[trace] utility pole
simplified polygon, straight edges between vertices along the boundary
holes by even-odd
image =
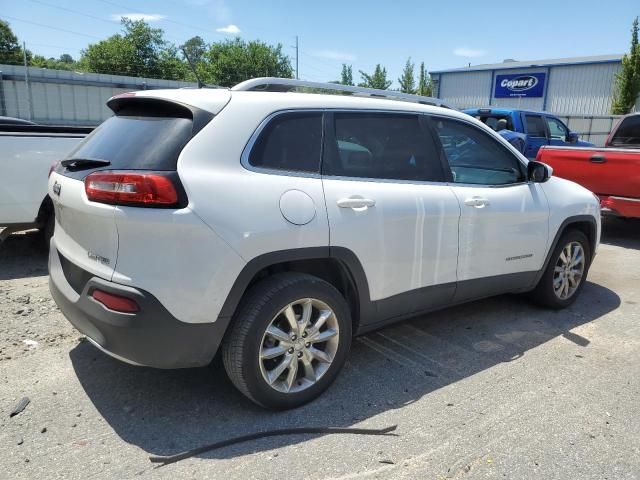
[[[30,122],[33,118],[33,110],[31,89],[29,79],[28,70],[28,66],[26,52],[26,42],[23,41],[23,58],[25,69],[25,83],[27,95],[28,110]]]
[[[295,38],[296,42],[295,41],[296,58],[295,62],[296,64],[296,79],[299,79],[299,48],[298,37],[297,34]]]

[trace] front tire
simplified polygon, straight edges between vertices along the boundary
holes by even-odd
[[[256,284],[245,296],[222,346],[222,356],[226,371],[233,384],[246,396],[259,405],[274,409],[286,409],[298,407],[318,397],[335,379],[344,365],[350,348],[352,333],[352,324],[349,308],[344,298],[331,284],[311,275],[296,273],[287,273],[272,276]]]
[[[574,303],[585,284],[591,261],[591,251],[588,239],[581,231],[571,229],[563,233],[552,254],[546,269],[539,282],[532,294],[533,299],[543,306],[554,309],[560,309],[565,308]]]

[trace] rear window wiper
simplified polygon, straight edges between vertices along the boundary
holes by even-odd
[[[61,161],[61,165],[66,168],[71,169],[79,169],[110,165],[112,163],[108,160],[100,159],[78,158],[73,159],[68,159]]]

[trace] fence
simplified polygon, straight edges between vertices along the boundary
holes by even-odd
[[[42,124],[83,125],[97,125],[110,116],[111,112],[106,106],[106,102],[110,97],[127,91],[166,88],[196,87],[195,83],[146,78],[55,70],[9,65],[0,65],[0,115],[27,119]]]
[[[607,137],[617,122],[623,116],[619,115],[612,115],[604,116],[590,115],[580,116],[574,115],[568,116],[559,115],[558,117],[568,125],[569,129],[579,134],[583,140],[593,143],[598,146],[603,146]]]

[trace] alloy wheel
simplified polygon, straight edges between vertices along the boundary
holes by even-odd
[[[324,302],[311,298],[303,298],[290,303],[281,310],[270,322],[262,338],[259,355],[259,365],[264,381],[274,389],[283,393],[291,393],[301,391],[312,386],[324,375],[331,365],[337,352],[339,340],[339,328],[337,319],[332,309]]]
[[[575,294],[582,280],[585,269],[585,253],[581,243],[573,241],[569,243],[562,249],[555,265],[553,277],[553,287],[555,295],[562,300],[566,300]]]

